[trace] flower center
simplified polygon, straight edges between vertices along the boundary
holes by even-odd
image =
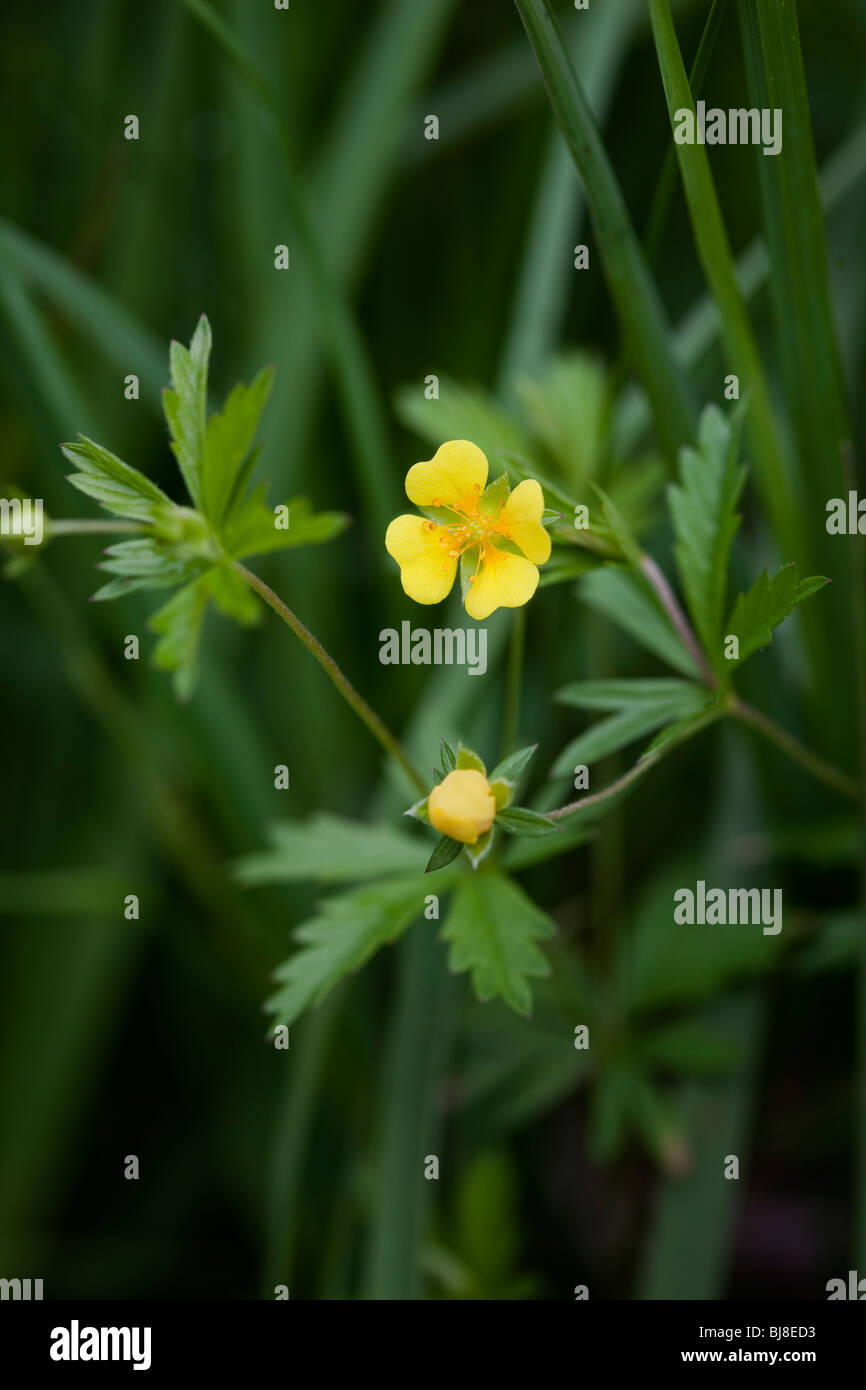
[[[507,532],[500,526],[500,519],[506,500],[500,502],[495,512],[487,513],[483,512],[480,505],[480,497],[476,497],[465,506],[442,504],[437,498],[431,503],[435,507],[444,506],[454,514],[454,522],[443,525],[434,521],[428,521],[424,524],[432,532],[440,531],[439,542],[448,556],[441,569],[446,569],[450,561],[458,559],[467,551],[477,547],[479,552],[475,573],[470,578],[470,582],[474,582],[490,550],[494,548],[493,536],[509,539]]]

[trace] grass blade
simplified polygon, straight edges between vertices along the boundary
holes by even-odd
[[[659,442],[672,465],[678,448],[692,439],[696,420],[694,406],[684,381],[682,369],[673,356],[669,327],[654,283],[650,275],[620,189],[581,86],[572,67],[558,27],[545,0],[515,0],[540,65],[554,111],[583,184],[596,229],[598,246],[610,291],[620,317],[629,356],[649,396]]]
[[[794,504],[792,487],[780,449],[768,385],[742,297],[705,147],[697,144],[683,144],[676,147],[695,240],[704,272],[720,313],[722,338],[730,369],[739,376],[742,387],[752,394],[746,425],[755,460],[757,480],[785,556],[803,558],[805,542],[799,510]],[[677,110],[696,109],[673,25],[668,0],[648,0],[658,59],[672,124]]]

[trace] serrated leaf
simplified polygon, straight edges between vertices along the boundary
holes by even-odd
[[[424,885],[418,874],[362,888],[326,901],[318,915],[301,925],[292,935],[301,947],[274,973],[281,986],[267,1001],[265,1007],[278,1023],[291,1024],[309,1007],[320,1002],[342,977],[358,969],[382,946],[394,941],[422,911],[424,902]]]
[[[161,636],[153,652],[153,661],[160,668],[174,672],[174,685],[179,698],[188,699],[193,693],[198,677],[198,645],[209,593],[208,576],[204,575],[183,587],[160,609],[150,618],[149,627]]]
[[[163,391],[163,407],[171,435],[171,444],[189,494],[196,506],[202,510],[202,478],[206,447],[207,425],[207,389],[208,369],[211,346],[211,331],[206,315],[201,315],[188,350],[176,340],[170,344],[170,369],[172,388]]]
[[[426,866],[425,873],[434,872],[446,866],[457,858],[464,846],[461,842],[453,839],[446,835],[442,835],[435,846]]]
[[[609,717],[593,725],[569,744],[556,760],[552,772],[554,776],[569,774],[576,765],[589,765],[595,760],[605,757],[671,721],[684,719],[704,711],[711,696],[707,690],[689,682],[669,683],[680,687],[667,693],[651,694],[642,699],[638,698]],[[573,694],[579,686],[571,686]]]
[[[780,569],[771,580],[767,571],[762,573],[747,592],[739,596],[728,619],[723,636],[736,635],[739,642],[739,656],[722,662],[727,669],[736,667],[757,651],[770,643],[773,630],[787,618],[797,605],[824,587],[830,581],[818,575],[799,581],[796,563],[792,562]]]
[[[137,590],[176,587],[197,576],[201,571],[201,563],[175,554],[172,548],[152,537],[144,537],[110,546],[105,553],[107,558],[100,563],[100,570],[118,576],[98,590],[92,597],[100,601],[120,597]]]
[[[698,674],[692,659],[666,613],[660,606],[648,582],[637,572],[606,566],[586,576],[579,586],[579,597],[618,624],[638,642],[659,657],[663,662],[689,677],[695,678]]]
[[[219,527],[232,497],[243,463],[251,448],[261,415],[271,390],[273,381],[273,368],[264,368],[249,386],[239,382],[230,393],[221,412],[213,414],[207,421],[201,483],[202,509],[215,526]]]
[[[497,764],[489,775],[489,781],[500,780],[508,782],[514,786],[538,747],[538,743],[524,747],[509,755]]]
[[[95,500],[106,510],[120,517],[152,524],[173,506],[167,495],[144,475],[92,440],[80,434],[77,441],[61,445],[63,455],[80,471],[69,476],[68,481],[76,488]]]
[[[495,824],[511,835],[539,837],[559,831],[561,827],[555,822],[551,821],[548,817],[528,808],[512,806],[497,812]]]
[[[270,849],[247,856],[235,863],[235,876],[247,885],[311,881],[326,883],[356,882],[405,873],[419,866],[420,841],[410,834],[387,825],[364,824],[322,812],[303,822],[277,822],[269,828]]]
[[[725,662],[720,652],[719,639],[725,603],[728,564],[732,543],[740,522],[736,509],[746,476],[746,468],[737,464],[740,441],[741,414],[729,421],[717,407],[709,406],[701,415],[697,450],[687,447],[680,451],[680,484],[669,488],[669,500],[676,538],[675,556],[689,612],[702,643],[714,666]]]
[[[553,935],[555,925],[513,882],[498,872],[486,871],[460,882],[443,930],[443,938],[450,943],[449,968],[456,972],[470,971],[475,992],[481,1001],[500,996],[518,1013],[529,1014],[532,1001],[529,979],[549,974],[548,963],[535,942]]]
[[[266,485],[262,483],[243,503],[233,510],[223,527],[222,540],[227,554],[236,559],[294,547],[324,543],[339,534],[348,525],[348,517],[340,513],[325,512],[316,514],[305,497],[297,497],[282,505],[287,509],[288,525],[284,528],[276,524],[284,515],[265,503]]]

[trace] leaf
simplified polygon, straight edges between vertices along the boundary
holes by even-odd
[[[360,823],[322,812],[303,823],[278,822],[269,828],[270,849],[241,858],[235,865],[235,875],[243,884],[254,885],[305,881],[328,882],[359,882],[408,871],[419,865],[419,839],[389,826]]]
[[[489,781],[505,781],[514,786],[539,745],[535,743],[518,750],[504,758],[501,762],[496,765],[489,775]]]
[[[636,570],[640,569],[642,558],[641,550],[629,526],[611,498],[597,485],[593,484],[593,489],[600,498],[603,515],[613,536],[622,554]]]
[[[529,1014],[532,1002],[529,978],[547,976],[550,966],[534,942],[554,934],[554,924],[513,882],[498,872],[489,871],[461,880],[441,935],[450,943],[449,968],[456,972],[471,971],[473,986],[480,1001],[500,996],[518,1013]]]
[[[444,867],[457,858],[464,846],[461,842],[443,834],[438,841],[429,859],[425,869],[425,873],[434,872]]]
[[[641,574],[605,566],[586,576],[579,586],[579,597],[621,626],[639,643],[655,654],[666,664],[694,679],[698,674],[693,661],[667,615],[658,603],[651,588]]]
[[[395,404],[397,413],[402,422],[436,447],[448,439],[472,439],[491,461],[510,449],[522,454],[528,450],[528,440],[521,427],[494,398],[478,388],[466,388],[450,378],[439,376],[439,399],[427,400],[419,384],[406,385],[396,393]]]
[[[796,564],[792,562],[780,569],[771,580],[767,571],[762,573],[747,592],[739,596],[727,621],[725,636],[737,636],[739,643],[739,654],[725,663],[728,668],[735,668],[755,652],[770,643],[773,630],[787,618],[796,606],[825,586],[830,581],[818,575],[798,581]]]
[[[90,439],[80,434],[78,441],[61,445],[63,454],[80,471],[69,476],[68,481],[75,487],[98,502],[103,508],[120,517],[152,524],[174,507],[169,497],[144,475]]]
[[[201,482],[202,510],[215,526],[219,527],[230,501],[243,463],[251,448],[260,418],[273,384],[273,368],[264,368],[249,386],[238,382],[228,397],[222,412],[213,414],[207,422]]]
[[[572,485],[579,489],[598,472],[602,461],[610,391],[605,365],[584,350],[557,357],[536,376],[517,378],[516,389],[536,436],[541,439]]]
[[[537,837],[560,831],[560,826],[546,816],[527,808],[513,806],[499,811],[496,816],[496,824],[510,834],[516,836],[528,836]]]
[[[262,619],[262,610],[255,595],[240,575],[229,565],[224,563],[212,568],[208,574],[208,584],[209,592],[218,608],[228,617],[246,626],[257,625]]]
[[[177,555],[171,546],[153,537],[143,537],[108,547],[105,553],[107,558],[100,563],[98,569],[119,577],[92,595],[94,599],[112,598],[138,589],[155,589],[178,586],[201,572],[201,561]]]
[[[540,572],[539,589],[581,578],[597,568],[602,562],[601,558],[588,550],[575,551],[567,556],[562,548],[554,550],[553,555]]]
[[[318,915],[302,924],[292,935],[301,946],[274,974],[281,987],[266,1001],[265,1009],[280,1023],[291,1024],[308,1008],[320,1002],[342,977],[358,969],[383,945],[393,942],[422,910],[424,901],[423,881],[416,875],[366,887],[325,901]]]
[[[677,679],[629,678],[615,679],[606,680],[591,680],[575,682],[557,691],[554,697],[558,703],[586,709],[619,710],[681,701],[685,704],[695,701],[698,695],[705,696],[707,692],[692,682]]]
[[[572,1027],[564,1026],[560,1007],[551,996],[551,982],[540,982],[536,989],[534,1016],[530,1022],[502,1007],[481,1005],[470,999],[465,1010],[465,1053],[457,1102],[470,1145],[476,1136],[487,1142],[530,1124],[578,1089],[588,1069],[588,1053],[571,1045]]]
[[[552,775],[556,776],[570,773],[575,766],[591,763],[612,753],[671,721],[684,719],[704,711],[713,697],[703,688],[688,682],[659,682],[663,689],[657,691],[645,690],[642,697],[636,692],[633,698],[612,715],[587,729],[566,747],[554,764]],[[574,702],[579,683],[567,688]]]
[[[198,677],[198,645],[209,593],[208,576],[204,575],[181,588],[149,621],[149,627],[161,636],[154,650],[153,661],[160,668],[174,672],[174,685],[179,698],[188,699],[193,693]]]
[[[342,532],[348,524],[348,517],[343,514],[330,512],[314,513],[305,497],[297,497],[284,504],[288,514],[288,525],[285,529],[276,525],[282,514],[265,503],[266,487],[263,483],[229,515],[223,526],[222,539],[227,554],[236,559],[299,546],[324,543]]]
[[[204,313],[200,318],[188,349],[175,340],[170,344],[170,370],[173,389],[163,391],[163,408],[171,433],[171,444],[189,494],[196,506],[203,510],[202,484],[207,432],[207,389],[208,367],[211,348],[211,329]]]
[[[711,406],[703,412],[699,426],[698,449],[684,448],[680,453],[680,485],[669,487],[669,500],[676,538],[675,553],[688,608],[704,648],[714,667],[725,663],[720,643],[722,617],[724,613],[729,555],[740,519],[735,509],[745,481],[746,468],[737,464],[742,414],[738,412],[733,423],[729,422],[718,408]]]
[[[447,773],[456,768],[456,755],[450,746],[443,737],[441,740],[441,758],[443,770]]]
[[[683,1076],[723,1075],[735,1069],[741,1061],[743,1050],[742,1040],[727,1031],[715,1028],[703,1020],[686,1018],[664,1024],[638,1036],[635,1046],[644,1060]]]

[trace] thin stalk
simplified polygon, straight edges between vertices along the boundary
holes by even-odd
[[[384,749],[399,765],[414,786],[424,794],[430,789],[413,765],[399,743],[381,719],[359,694],[334,660],[318,640],[283,601],[263,580],[236,561],[233,566],[247,584],[267,603],[318,661],[338,691]]]
[[[501,757],[505,757],[515,749],[519,731],[522,677],[526,629],[526,608],[515,609],[512,623],[511,638],[509,646],[501,745]]]
[[[107,520],[49,519],[47,533],[49,538],[66,535],[114,533],[141,533],[151,530],[148,526],[142,523]]]
[[[705,684],[711,688],[715,688],[716,678],[709,665],[702,649],[664,574],[652,558],[644,552],[641,558],[641,571],[653,588],[667,614],[693,660]]]
[[[859,801],[861,797],[860,785],[857,780],[848,776],[801,744],[766,715],[733,696],[728,703],[728,712],[744,723],[755,729],[823,783],[848,798]]]

